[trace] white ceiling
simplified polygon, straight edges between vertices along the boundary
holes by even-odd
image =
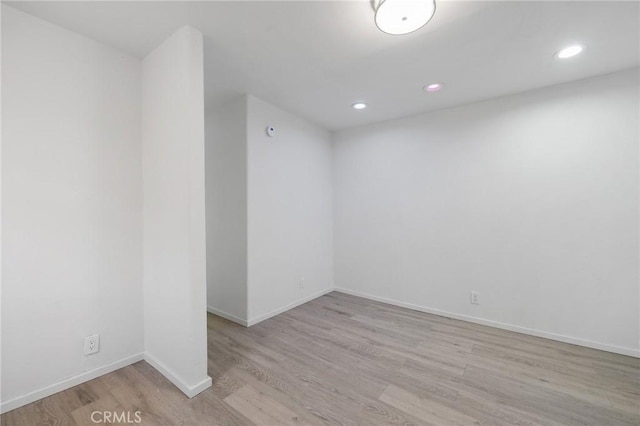
[[[638,66],[640,49],[640,6],[638,2],[580,1],[438,1],[435,17],[426,27],[410,35],[390,36],[377,30],[369,0],[355,1],[182,1],[178,2],[146,1],[139,2],[37,1],[8,2],[13,6],[124,51],[142,57],[183,24],[191,24],[205,34],[206,103],[208,107],[218,106],[243,93],[250,93],[333,130],[439,109]],[[576,41],[589,46],[581,56],[565,61],[554,60],[553,53],[562,47]],[[444,81],[447,87],[439,93],[423,93],[422,88],[427,82]],[[364,111],[354,111],[350,105],[361,99],[370,106]]]

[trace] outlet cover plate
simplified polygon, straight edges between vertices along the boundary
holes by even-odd
[[[99,335],[94,335],[85,337],[84,344],[84,354],[87,355],[93,354],[99,352]]]

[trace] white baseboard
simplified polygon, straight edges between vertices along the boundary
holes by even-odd
[[[297,301],[291,303],[282,307],[269,312],[265,314],[260,315],[251,319],[247,322],[247,326],[251,326],[284,312],[317,298],[334,291],[335,289],[331,288],[313,294]]]
[[[449,312],[433,308],[416,305],[382,297],[341,288],[335,288],[335,291],[380,302],[409,309],[445,317],[469,322],[524,334],[591,348],[633,357],[640,358],[640,350],[612,345],[558,334],[504,323],[466,315]]]
[[[139,361],[143,360],[143,354],[139,353],[108,364],[66,379],[19,397],[7,401],[3,401],[0,406],[0,413],[5,413],[12,410],[65,390],[127,366]]]
[[[212,379],[206,375],[201,381],[194,385],[189,385],[153,356],[146,351],[144,354],[144,360],[153,367],[183,392],[187,397],[192,398],[203,391],[212,386]]]
[[[248,322],[247,320],[213,307],[211,306],[207,306],[207,312],[211,313],[229,320],[245,327],[248,327]]]

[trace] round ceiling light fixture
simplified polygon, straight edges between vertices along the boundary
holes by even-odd
[[[427,92],[437,92],[439,91],[445,86],[444,83],[431,83],[433,84],[429,84],[423,87],[423,90]]]
[[[429,22],[435,13],[435,0],[378,0],[375,9],[375,22],[377,27],[383,32],[393,35],[399,35],[413,32],[421,28]]]
[[[584,45],[577,44],[575,45],[571,45],[564,48],[556,52],[554,56],[558,59],[565,59],[573,57],[579,54],[583,51],[585,47]]]
[[[356,110],[362,110],[366,108],[368,106],[363,102],[357,102],[353,104],[352,103],[352,108]]]

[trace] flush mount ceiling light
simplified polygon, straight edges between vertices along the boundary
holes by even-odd
[[[419,29],[429,22],[435,12],[435,0],[374,0],[375,16],[375,22],[377,27],[382,31],[388,34],[397,35],[410,33]]]
[[[577,44],[575,45],[568,46],[556,52],[554,56],[558,59],[565,59],[573,57],[579,54],[583,51],[585,46]]]
[[[423,90],[427,92],[437,92],[441,90],[444,86],[444,83],[433,83],[423,87]]]
[[[366,108],[367,106],[365,103],[361,102],[357,102],[352,105],[352,108],[358,110],[362,110]]]

